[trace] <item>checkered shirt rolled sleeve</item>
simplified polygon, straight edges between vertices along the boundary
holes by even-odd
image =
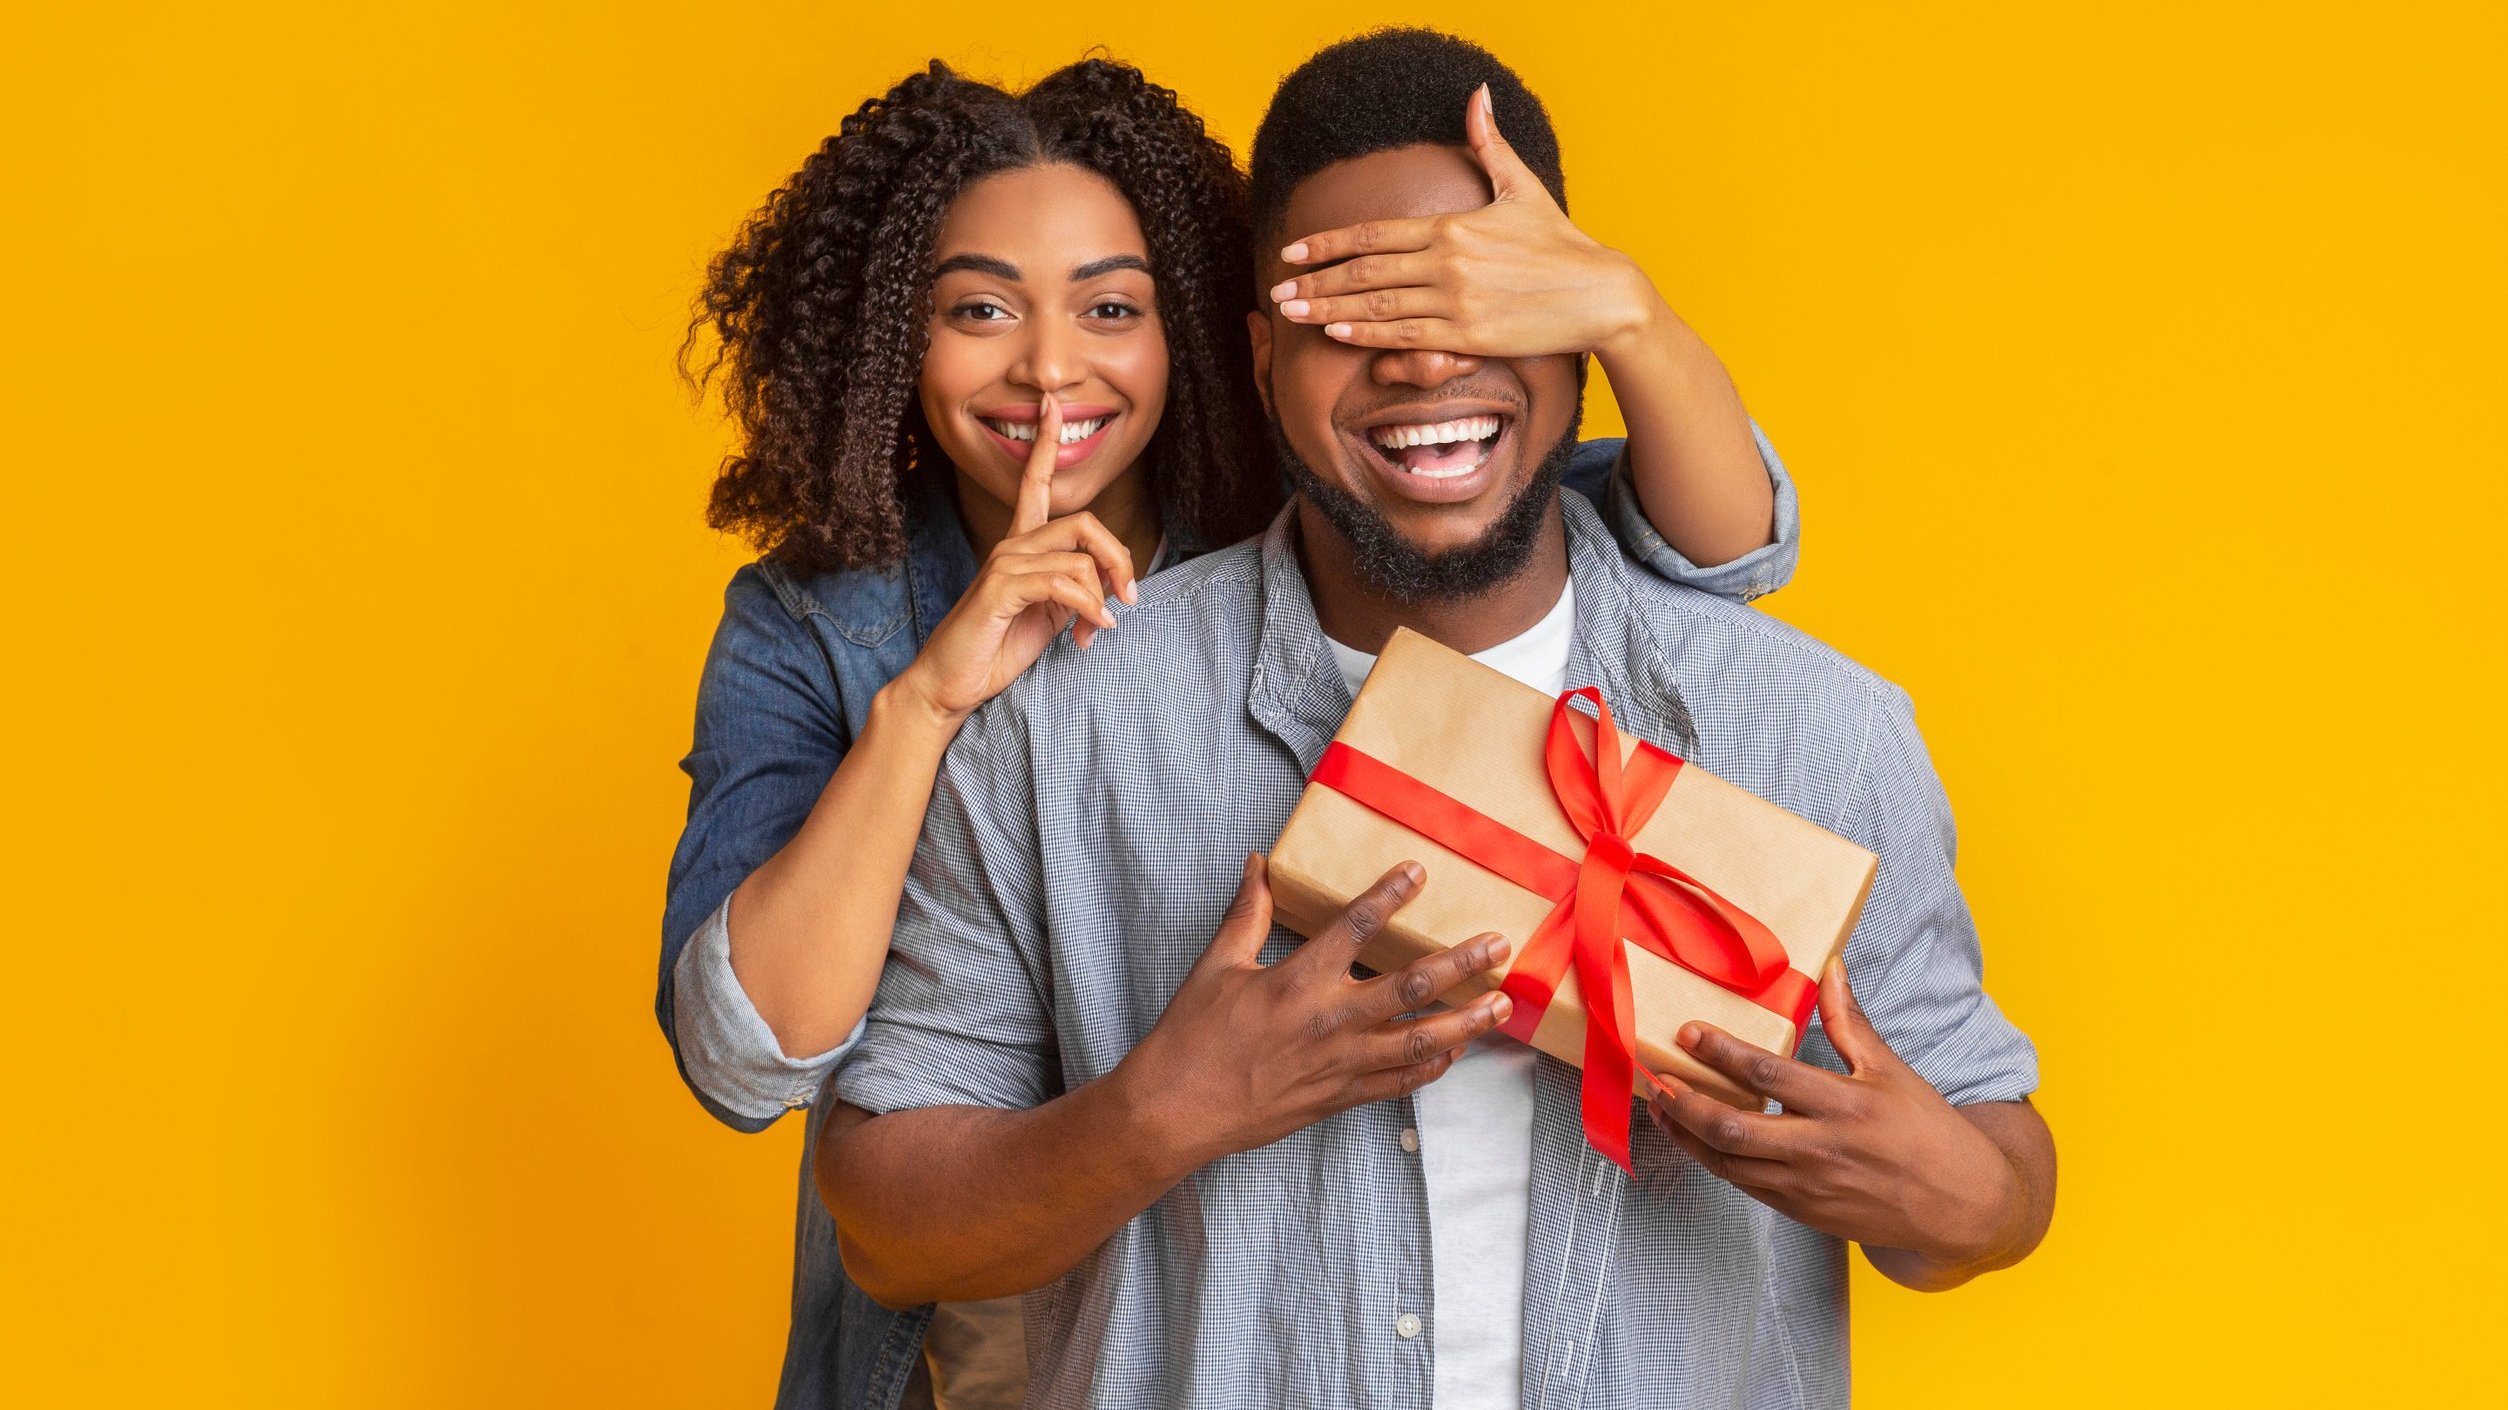
[[[1912,704],[1902,690],[1879,684],[1881,695],[1867,740],[1864,783],[1844,831],[1880,856],[1879,876],[1844,953],[1855,999],[1889,1047],[1955,1105],[2020,1100],[2036,1090],[2039,1078],[2035,1046],[1983,989],[1980,937],[1954,873],[1956,841],[1950,805],[1913,719]],[[1816,1020],[1805,1042],[1804,1059],[1840,1071],[1844,1066]]]

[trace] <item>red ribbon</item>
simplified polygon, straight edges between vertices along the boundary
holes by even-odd
[[[1784,947],[1764,924],[1670,863],[1635,851],[1631,842],[1665,797],[1684,761],[1641,740],[1625,764],[1608,705],[1594,686],[1560,694],[1546,735],[1545,764],[1554,796],[1587,848],[1579,859],[1556,852],[1339,740],[1330,745],[1310,777],[1502,877],[1557,903],[1518,955],[1501,987],[1516,1007],[1504,1031],[1528,1043],[1572,964],[1587,1011],[1581,1115],[1592,1146],[1627,1169],[1629,1107],[1634,1095],[1633,1009],[1623,937],[1792,1021],[1798,1045],[1813,1008],[1817,988],[1791,966]],[[1596,705],[1595,750],[1589,758],[1572,729],[1570,702],[1581,695]]]

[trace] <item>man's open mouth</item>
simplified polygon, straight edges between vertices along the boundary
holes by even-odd
[[[1481,467],[1507,426],[1508,417],[1482,413],[1434,423],[1380,425],[1365,432],[1369,445],[1399,472],[1429,480],[1457,479]]]

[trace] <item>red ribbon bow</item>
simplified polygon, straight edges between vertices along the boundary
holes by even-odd
[[[1798,1044],[1817,995],[1811,980],[1791,967],[1784,947],[1765,925],[1677,867],[1634,850],[1631,840],[1657,810],[1684,761],[1641,740],[1625,764],[1608,705],[1594,686],[1560,694],[1545,741],[1545,764],[1554,796],[1586,846],[1582,858],[1563,856],[1339,740],[1329,745],[1310,780],[1334,789],[1514,883],[1558,902],[1522,949],[1501,987],[1516,1005],[1505,1032],[1528,1043],[1572,963],[1587,1013],[1581,1113],[1589,1144],[1629,1169],[1629,1107],[1634,1095],[1633,1007],[1623,937],[1792,1021]],[[1598,710],[1590,758],[1575,737],[1569,703],[1582,695]]]

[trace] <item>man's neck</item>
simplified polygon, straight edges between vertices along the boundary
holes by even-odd
[[[1349,543],[1302,499],[1297,507],[1299,557],[1319,625],[1328,638],[1355,650],[1376,655],[1397,627],[1409,627],[1454,650],[1471,655],[1529,632],[1557,605],[1568,581],[1568,558],[1563,517],[1554,503],[1525,568],[1511,579],[1473,598],[1399,602],[1378,591],[1359,573]]]

